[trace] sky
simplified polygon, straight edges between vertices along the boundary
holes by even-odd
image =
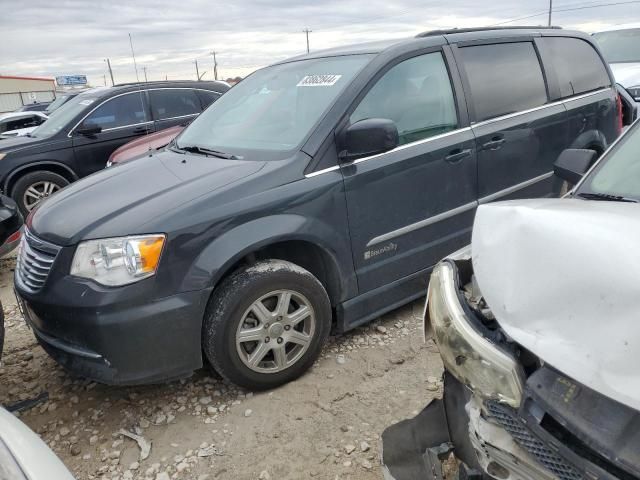
[[[116,83],[137,80],[128,39],[131,33],[138,69],[139,80],[143,80],[145,66],[148,80],[175,79],[196,79],[196,59],[203,79],[213,79],[213,59],[210,52],[216,50],[219,78],[244,76],[258,68],[306,51],[305,27],[313,31],[309,35],[311,51],[343,45],[383,39],[406,37],[432,29],[494,25],[545,25],[550,0],[323,0],[305,1],[283,0],[238,0],[228,3],[211,0],[0,0],[0,75],[17,75],[54,77],[58,75],[86,75],[91,85],[110,84],[105,58],[110,58]],[[553,24],[590,32],[640,21],[640,0],[553,0]]]

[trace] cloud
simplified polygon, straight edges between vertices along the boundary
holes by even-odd
[[[104,58],[110,58],[116,82],[136,80],[127,33],[132,34],[140,76],[145,66],[149,80],[186,78],[195,79],[195,60],[199,63],[200,73],[206,72],[204,78],[212,78],[213,62],[210,52],[215,49],[221,75],[225,77],[247,74],[257,68],[306,51],[306,42],[302,29],[311,28],[310,43],[313,50],[367,41],[408,36],[431,29],[489,25],[531,15],[537,16],[507,24],[546,24],[547,0],[494,0],[489,3],[475,0],[395,0],[319,0],[303,2],[291,0],[240,0],[231,4],[206,0],[119,0],[88,2],[84,0],[59,0],[55,2],[40,0],[16,3],[11,0],[0,0],[0,33],[0,74],[52,76],[67,74],[86,74],[92,84],[101,85],[107,72]],[[554,23],[574,28],[594,30],[640,18],[640,3],[566,11],[559,10],[581,6],[593,6],[606,1],[555,0]]]

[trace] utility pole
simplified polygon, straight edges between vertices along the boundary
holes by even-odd
[[[549,0],[549,5],[548,22],[548,26],[551,26],[552,24],[552,16],[553,4],[553,0]]]
[[[147,75],[147,67],[145,66],[142,67],[144,74],[145,82],[148,82]]]
[[[212,50],[211,55],[213,56],[214,68],[214,79],[217,80],[218,80],[217,62],[216,57],[216,52]]]
[[[103,79],[105,88],[107,85],[106,76],[107,75],[103,74]]]
[[[311,52],[310,51],[309,46],[309,33],[310,33],[313,31],[307,28],[302,32],[306,34],[306,39],[307,53]]]
[[[112,85],[114,85],[115,84],[112,70],[109,58],[106,58],[105,61],[107,64],[108,69],[110,74]]]
[[[197,80],[199,80],[200,79],[198,65],[197,59],[196,58],[195,63],[196,72]]]
[[[139,79],[137,66],[135,58],[134,50],[132,40],[131,34],[129,32],[129,37],[131,49],[134,65],[135,72],[136,74],[136,79],[138,83],[139,81]]]

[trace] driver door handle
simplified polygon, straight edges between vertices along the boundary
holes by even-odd
[[[471,155],[471,149],[466,149],[462,150],[456,149],[452,151],[445,157],[445,161],[449,163],[454,164],[460,162],[464,158]]]
[[[500,148],[506,141],[504,138],[500,137],[493,137],[490,141],[483,144],[481,148],[491,150],[496,150]]]

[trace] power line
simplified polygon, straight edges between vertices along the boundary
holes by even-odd
[[[553,9],[553,12],[557,13],[582,10],[610,6],[624,5],[631,4],[636,4],[640,3],[640,0],[628,0],[630,1],[613,2],[601,4],[593,5],[586,5],[567,8],[557,9]],[[551,11],[544,10],[538,13],[520,17],[515,18],[505,21],[496,23],[491,26],[496,26],[505,24],[510,23],[521,20],[538,17],[543,15],[547,15],[551,16]]]

